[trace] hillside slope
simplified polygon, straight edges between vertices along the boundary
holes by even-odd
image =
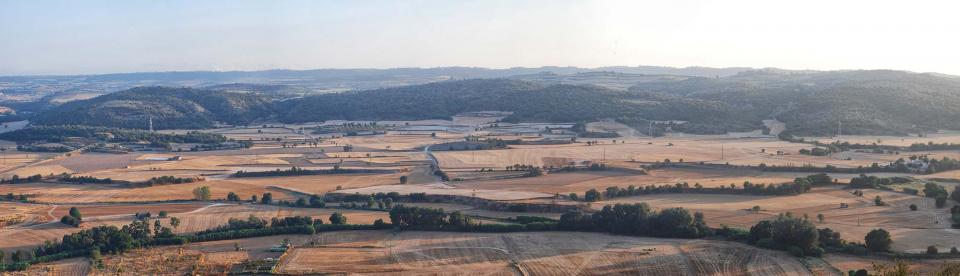
[[[218,122],[230,124],[247,124],[259,119],[268,118],[274,114],[273,105],[268,98],[252,93],[238,93],[182,88],[154,87],[142,87],[97,97],[92,99],[70,102],[38,114],[32,122],[42,125],[85,125],[143,129],[148,127],[148,121],[152,116],[154,127],[158,129],[183,128],[199,128],[212,127]]]
[[[758,70],[720,78],[649,76],[604,73],[575,75],[585,85],[556,84],[568,81],[545,74],[520,77],[539,81],[508,79],[477,79],[439,82],[420,85],[289,98],[281,101],[272,101],[271,93],[257,91],[258,86],[241,86],[243,93],[226,92],[239,90],[232,86],[220,91],[156,87],[138,88],[90,99],[68,103],[40,113],[33,122],[40,124],[78,124],[145,129],[148,118],[153,117],[155,128],[200,128],[213,126],[218,122],[230,124],[246,124],[263,121],[298,123],[331,120],[394,120],[445,119],[459,113],[471,111],[510,111],[515,113],[507,121],[576,122],[611,118],[645,131],[652,123],[656,132],[673,131],[708,134],[755,130],[761,128],[761,120],[775,118],[786,123],[789,132],[798,135],[830,135],[836,132],[838,122],[842,122],[845,134],[901,134],[960,128],[960,79],[896,71],[856,71],[810,72]],[[628,90],[612,89],[590,84],[591,79],[621,85],[630,81],[640,81]]]

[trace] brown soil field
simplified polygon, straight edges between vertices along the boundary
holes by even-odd
[[[768,251],[739,244],[715,241],[662,239],[616,236],[592,233],[578,233],[558,232],[493,234],[475,233],[350,231],[317,234],[312,238],[315,245],[296,248],[283,259],[277,270],[285,274],[361,273],[401,275],[414,274],[552,275],[597,275],[620,274],[647,275],[812,275],[798,260],[781,252]]]
[[[663,194],[618,198],[592,204],[592,208],[599,208],[608,204],[645,202],[657,209],[680,207],[704,213],[708,223],[713,226],[728,225],[746,229],[762,220],[773,219],[777,214],[789,212],[797,216],[807,215],[814,221],[818,228],[830,228],[841,233],[845,240],[863,242],[863,237],[872,229],[883,228],[890,232],[894,241],[893,249],[898,251],[921,252],[929,245],[935,245],[941,248],[960,247],[960,230],[950,229],[949,214],[949,206],[939,209],[935,208],[933,199],[892,192],[875,190],[863,190],[864,197],[853,196],[850,191],[833,188],[819,188],[812,192],[793,196],[767,196],[703,194]],[[887,206],[875,206],[873,199],[879,194]],[[761,206],[761,213],[755,214],[748,210],[754,206]],[[824,214],[826,220],[822,223],[816,222],[816,214]],[[919,211],[910,211],[908,207],[911,203],[918,205]],[[850,208],[839,208],[840,203],[848,203]]]
[[[886,154],[859,153],[850,151],[827,156],[815,156],[801,155],[797,152],[812,145],[786,142],[773,138],[743,138],[735,139],[724,136],[695,136],[697,137],[635,138],[618,138],[616,144],[611,143],[613,139],[600,140],[601,145],[587,146],[583,143],[560,145],[514,145],[510,149],[475,151],[443,151],[434,153],[443,168],[456,169],[474,169],[485,168],[502,169],[507,166],[517,164],[544,166],[544,158],[569,158],[575,160],[591,160],[595,161],[610,160],[631,160],[641,162],[654,162],[669,159],[673,161],[700,162],[740,165],[788,165],[799,166],[807,164],[818,166],[832,165],[838,167],[847,167],[868,166],[874,163],[884,164],[909,155],[905,153],[898,155]],[[941,155],[955,157],[960,154],[952,152],[929,153],[937,157]],[[786,155],[776,155],[777,150],[789,153]]]

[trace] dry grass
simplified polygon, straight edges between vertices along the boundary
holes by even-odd
[[[470,274],[509,275],[606,275],[610,274],[663,275],[696,274],[737,275],[749,273],[764,275],[811,275],[798,261],[780,252],[773,252],[733,243],[710,241],[682,240],[626,237],[589,233],[570,233],[558,232],[491,234],[470,233],[414,232],[351,231],[316,234],[312,240],[316,246],[296,248],[279,266],[278,272],[292,274],[355,273],[396,274]]]
[[[29,226],[0,229],[0,250],[29,249],[41,244],[47,240],[59,240],[62,236],[93,227],[104,225],[122,226],[131,222],[134,218],[134,212],[149,210],[175,210],[183,212],[170,211],[168,216],[180,218],[181,224],[173,230],[177,233],[187,233],[205,230],[225,224],[231,218],[245,219],[252,215],[269,221],[272,217],[308,216],[321,219],[326,222],[331,214],[335,212],[343,213],[347,218],[349,223],[366,224],[371,224],[377,219],[389,220],[389,214],[384,212],[357,210],[321,209],[311,208],[293,208],[253,204],[216,204],[199,208],[162,204],[151,205],[139,205],[125,210],[121,207],[106,207],[107,211],[101,211],[89,208],[79,207],[84,215],[84,222],[81,228],[77,228],[61,224],[57,221]],[[169,218],[161,219],[162,225],[169,227]],[[87,213],[104,213],[101,215],[91,215]],[[66,206],[58,209],[68,209]]]
[[[874,272],[872,268],[874,264],[882,264],[889,267],[895,264],[895,261],[885,258],[871,257],[840,254],[828,254],[822,259],[838,270],[845,273],[850,270],[866,269],[871,272]],[[957,260],[904,260],[909,266],[911,271],[924,275],[933,275],[946,265],[951,264],[958,264]]]
[[[295,200],[296,196],[285,191],[289,190],[307,194],[321,194],[333,191],[339,186],[344,189],[381,185],[398,184],[401,174],[342,174],[340,175],[318,175],[310,176],[251,178],[231,178],[220,180],[212,180],[190,183],[131,188],[125,185],[115,184],[67,184],[45,183],[11,184],[0,185],[0,191],[36,195],[32,200],[45,203],[71,204],[84,203],[166,201],[173,200],[189,200],[193,198],[192,189],[207,185],[211,190],[212,198],[219,199],[225,198],[230,191],[245,199],[268,192],[272,193],[277,200],[284,199]],[[158,172],[157,176],[171,174]],[[150,175],[139,175],[144,178]]]
[[[844,135],[839,139],[832,137],[808,137],[807,139],[817,140],[823,143],[831,143],[835,141],[864,144],[873,144],[875,143],[883,145],[904,146],[909,146],[915,143],[927,143],[931,142],[936,143],[960,143],[960,132],[954,131],[945,131],[938,133],[926,134],[926,137],[918,137],[917,135],[905,136],[876,136],[854,135]]]
[[[374,186],[362,188],[342,190],[337,193],[351,194],[356,193],[364,194],[397,192],[401,194],[420,193],[424,193],[436,195],[451,195],[471,197],[475,195],[480,198],[492,200],[516,200],[538,198],[552,197],[553,194],[534,192],[495,190],[489,190],[458,188],[437,183],[438,184],[404,185],[390,185]]]
[[[863,242],[863,238],[870,230],[880,228],[890,231],[894,241],[893,249],[899,251],[922,252],[929,245],[936,245],[941,248],[960,247],[960,231],[950,229],[949,214],[949,206],[939,209],[935,208],[933,199],[884,191],[864,190],[864,197],[853,196],[849,191],[832,188],[822,188],[809,193],[793,196],[714,195],[708,194],[661,194],[622,198],[618,198],[593,204],[594,209],[607,204],[646,202],[656,209],[680,207],[704,213],[707,222],[713,226],[727,225],[743,228],[747,228],[762,220],[773,219],[777,214],[789,212],[797,216],[807,215],[815,222],[817,214],[824,214],[826,220],[822,223],[816,222],[817,228],[830,228],[841,233],[845,240]],[[888,206],[875,206],[873,200],[878,194]],[[748,210],[754,206],[761,206],[762,212],[755,214]],[[910,211],[908,207],[911,203],[919,206],[919,211]],[[840,203],[848,203],[850,208],[840,208]]]
[[[885,164],[907,155],[880,154],[845,152],[825,157],[801,155],[796,152],[803,148],[811,148],[811,145],[785,142],[772,138],[745,138],[733,139],[726,136],[690,136],[692,137],[640,138],[617,138],[617,143],[612,145],[612,139],[597,140],[603,144],[588,147],[583,143],[560,145],[521,145],[502,150],[470,151],[446,151],[434,153],[443,168],[456,169],[460,168],[473,169],[485,168],[502,169],[507,166],[517,164],[544,165],[544,158],[566,158],[574,160],[593,160],[653,162],[669,159],[673,161],[700,162],[741,165],[788,165],[799,166],[807,164],[818,166],[832,165],[838,167],[847,167],[868,166],[874,163]],[[784,151],[789,155],[775,155],[777,151]],[[853,160],[842,160],[848,157]]]

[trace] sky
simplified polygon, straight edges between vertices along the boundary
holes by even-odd
[[[654,65],[662,66],[757,67],[828,70],[847,69],[892,69],[960,75],[960,1],[827,1],[815,0],[793,1],[759,0],[697,1],[693,0],[649,1],[496,1],[356,1],[134,0],[92,1],[0,0],[0,75],[83,74],[156,71],[430,67],[467,66],[498,68],[550,66],[588,67]]]

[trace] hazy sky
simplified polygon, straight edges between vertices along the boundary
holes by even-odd
[[[591,67],[617,65],[712,66],[778,67],[792,69],[893,69],[960,74],[960,4],[956,1],[777,1],[773,0],[729,1],[365,1],[160,1],[117,0],[113,1],[86,1],[0,0],[0,75],[41,74],[76,74],[145,71],[295,69],[320,68],[370,68],[460,66],[502,67],[555,65]]]

